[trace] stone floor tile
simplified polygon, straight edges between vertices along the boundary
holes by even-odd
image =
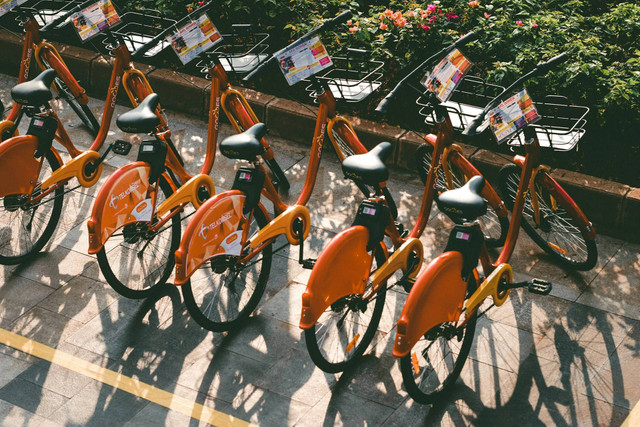
[[[37,306],[18,318],[10,327],[11,331],[49,346],[56,347],[67,338],[75,333],[83,326],[82,323],[61,314],[56,313],[41,307]]]
[[[0,369],[0,388],[4,387],[7,384],[17,377],[23,372],[31,367],[32,363],[22,358],[0,353],[0,366],[2,366],[2,369]]]
[[[53,422],[20,407],[9,403],[3,400],[0,400],[0,424],[10,426],[37,427],[61,427],[62,425]]]
[[[18,276],[12,276],[0,286],[0,318],[4,319],[8,322],[13,322],[48,296],[55,291],[51,288],[34,281]]]
[[[44,388],[30,381],[23,379],[18,376],[3,386],[0,390],[0,400],[13,404],[30,412],[41,416],[47,418],[67,402],[68,398],[60,394]]]
[[[95,258],[75,251],[64,248],[56,248],[48,252],[43,252],[37,255],[35,259],[27,264],[21,265],[16,267],[14,274],[33,280],[51,287],[57,289],[67,283],[82,272],[91,265],[95,263]]]

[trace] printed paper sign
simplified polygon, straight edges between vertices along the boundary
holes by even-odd
[[[107,29],[112,27],[120,23],[120,19],[111,0],[100,0],[72,16],[71,19],[82,41],[85,41]]]
[[[519,130],[529,124],[537,121],[540,117],[531,99],[525,89],[506,100],[489,112],[489,124],[499,144],[500,143],[512,136]]]
[[[290,47],[285,48],[275,54],[281,69],[289,85],[293,85],[298,82],[332,65],[333,64],[324,46],[318,36],[314,38],[303,40]]]
[[[452,96],[453,92],[471,65],[471,63],[459,50],[455,49],[436,66],[431,73],[424,76],[421,82],[426,88],[435,93],[438,99],[442,102],[446,102]]]
[[[152,218],[153,208],[152,200],[149,198],[143,200],[135,206],[131,213],[132,216],[138,221],[151,221]]]
[[[15,7],[20,5],[26,2],[28,0],[0,0],[0,16],[2,16]]]
[[[222,37],[220,33],[213,24],[206,14],[202,14],[200,17],[192,21],[181,28],[175,33],[167,37],[167,40],[171,45],[182,63],[186,64],[221,41]]]

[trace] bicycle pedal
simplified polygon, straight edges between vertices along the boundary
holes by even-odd
[[[302,261],[302,265],[303,269],[313,269],[314,265],[315,265],[316,259],[312,259],[310,258]]]
[[[132,147],[132,145],[129,141],[123,140],[118,140],[112,144],[112,150],[117,154],[126,156],[130,151]]]
[[[539,279],[534,279],[528,283],[528,291],[535,294],[542,295],[547,295],[551,292],[552,288],[552,283]]]

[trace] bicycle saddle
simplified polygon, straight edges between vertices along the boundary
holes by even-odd
[[[124,132],[133,133],[148,133],[153,132],[158,125],[160,125],[160,119],[155,113],[157,107],[159,103],[159,97],[156,93],[152,93],[145,98],[137,107],[119,116],[116,121],[117,126]]]
[[[346,177],[352,179],[357,180],[369,185],[375,185],[388,179],[388,170],[383,161],[387,159],[392,153],[392,145],[388,142],[382,142],[367,153],[363,154],[348,156],[342,163],[342,170]]]
[[[56,71],[52,69],[47,69],[34,78],[33,80],[21,83],[12,88],[11,95],[16,103],[33,107],[37,107],[45,105],[53,98],[50,87],[57,75]]]
[[[260,141],[268,132],[267,126],[262,123],[257,123],[242,133],[230,136],[224,139],[219,145],[221,153],[226,157],[232,159],[240,159],[249,161],[253,161],[256,157],[265,151]]]
[[[486,182],[482,176],[476,175],[470,179],[464,186],[456,189],[446,191],[435,198],[438,208],[443,212],[447,214],[452,214],[470,221],[475,219],[485,214],[487,210],[487,201],[482,197],[481,192]]]

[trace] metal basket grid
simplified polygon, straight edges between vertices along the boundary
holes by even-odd
[[[164,30],[176,24],[176,20],[164,17],[157,10],[141,9],[140,11],[130,12],[121,15],[121,24],[113,30],[113,34],[120,36],[124,42],[129,51],[133,52],[147,43]],[[171,45],[166,40],[162,40],[156,45],[144,54],[144,57],[149,58],[153,57]]]
[[[34,16],[39,26],[42,27],[51,22],[55,19],[64,14],[73,8],[85,2],[81,0],[42,0],[35,3],[31,6],[34,12]]]
[[[381,70],[384,64],[382,61],[373,60],[369,59],[370,55],[367,51],[356,49],[347,49],[345,57],[331,57],[334,65],[326,70],[315,75],[316,80],[324,81],[336,99],[344,100],[349,103],[357,103],[362,101],[382,85],[382,80],[383,74]],[[313,87],[313,84],[309,84],[305,89],[312,98],[316,98],[316,92]]]

